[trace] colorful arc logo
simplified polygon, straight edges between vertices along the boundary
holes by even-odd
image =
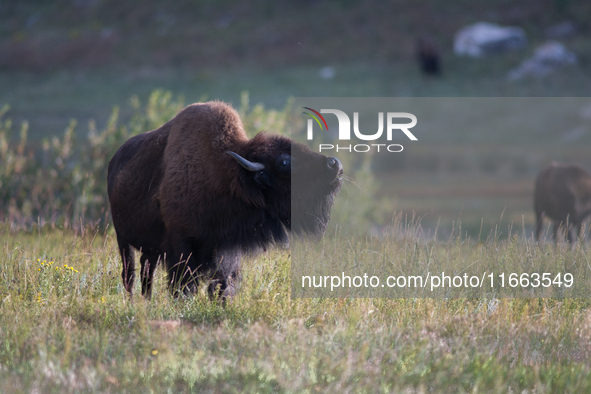
[[[313,112],[313,114],[308,112],[302,112],[302,113],[310,116],[317,122],[321,129],[322,131],[323,129],[323,128],[322,124],[318,118],[319,117],[322,121],[328,132],[328,127],[326,122],[323,116],[317,111],[311,108],[307,107],[301,107],[312,112]],[[317,116],[313,115],[316,114]]]

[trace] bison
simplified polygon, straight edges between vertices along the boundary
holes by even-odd
[[[430,38],[426,37],[421,37],[417,40],[416,47],[416,51],[417,61],[423,74],[431,76],[439,76],[441,73],[440,56],[438,48],[434,41]]]
[[[562,225],[566,226],[568,241],[572,243],[574,241],[572,231],[576,231],[577,236],[580,235],[583,222],[591,212],[591,176],[582,168],[576,165],[552,162],[540,172],[535,182],[534,197],[534,208],[536,219],[535,239],[539,241],[544,216],[548,217],[554,222],[553,231],[554,240],[557,240],[558,229]]]
[[[287,244],[289,233],[319,235],[324,232],[335,195],[341,187],[343,169],[340,160],[313,152],[304,145],[293,142],[287,137],[262,133],[249,140],[246,135],[239,115],[230,105],[217,101],[189,105],[158,129],[134,136],[122,145],[108,165],[108,192],[113,222],[123,266],[122,279],[125,288],[131,296],[135,275],[133,248],[141,252],[141,289],[143,295],[150,299],[154,274],[158,261],[166,262],[169,288],[174,295],[195,292],[199,278],[210,278],[209,293],[224,298],[234,295],[240,276],[240,261],[243,254],[263,249],[272,244]]]

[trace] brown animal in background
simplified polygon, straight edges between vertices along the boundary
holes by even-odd
[[[439,76],[441,73],[441,68],[439,51],[436,44],[432,39],[426,37],[422,37],[417,40],[416,52],[417,50],[417,59],[420,68],[423,73],[432,76]]]
[[[288,243],[288,232],[317,235],[323,233],[327,225],[334,196],[340,188],[343,169],[339,160],[316,153],[286,137],[260,133],[251,140],[247,139],[239,114],[230,106],[220,101],[189,105],[161,128],[130,138],[117,152],[109,163],[108,176],[108,191],[114,225],[123,265],[122,276],[124,286],[131,295],[135,274],[132,247],[140,251],[142,294],[150,298],[154,271],[159,260],[166,261],[170,290],[175,294],[195,292],[199,277],[211,279],[209,291],[225,297],[234,295],[239,276],[241,255],[246,252],[260,250],[272,244]],[[292,187],[292,169],[297,183],[298,187]],[[292,213],[292,193],[295,200]],[[296,157],[293,169],[292,156]]]
[[[540,172],[536,180],[534,192],[534,208],[536,219],[535,237],[539,242],[543,219],[545,215],[554,222],[553,231],[554,240],[557,240],[557,234],[560,226],[566,226],[568,240],[571,244],[574,240],[572,232],[576,230],[576,236],[580,235],[583,222],[591,212],[591,177],[582,167],[575,165],[552,162]]]

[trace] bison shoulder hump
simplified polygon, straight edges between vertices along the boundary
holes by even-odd
[[[248,140],[240,117],[236,110],[228,104],[218,101],[209,101],[211,102],[191,104],[181,111],[172,121],[172,130],[171,137],[177,142],[186,146],[189,145],[197,144],[204,148],[211,147],[220,152],[224,152],[228,150],[236,149],[236,145],[242,145]]]

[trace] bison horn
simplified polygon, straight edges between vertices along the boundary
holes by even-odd
[[[242,167],[243,167],[249,171],[254,172],[260,171],[264,169],[265,168],[263,164],[259,163],[251,162],[242,157],[234,152],[230,151],[227,151],[227,153],[234,157]]]

